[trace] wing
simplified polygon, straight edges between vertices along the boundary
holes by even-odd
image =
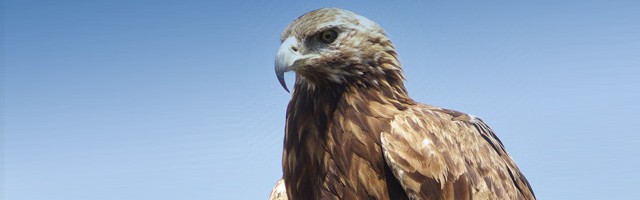
[[[501,142],[487,125],[480,119],[460,112],[424,105],[417,105],[408,109],[404,114],[398,115],[391,121],[391,128],[389,132],[382,132],[381,137],[382,147],[387,164],[406,192],[410,199],[536,199],[526,179],[504,148]]]
[[[272,191],[270,194],[269,200],[288,200],[287,193],[286,195],[286,190],[285,186],[284,179],[280,179],[276,184],[272,190]]]

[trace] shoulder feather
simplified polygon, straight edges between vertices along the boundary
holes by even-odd
[[[381,142],[386,162],[409,196],[414,199],[536,199],[527,181],[505,150],[501,142],[489,127],[480,119],[464,113],[425,105],[416,105],[396,116],[390,123],[390,131],[381,133]]]

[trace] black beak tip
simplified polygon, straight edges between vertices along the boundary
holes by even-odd
[[[277,73],[277,77],[279,82],[284,89],[289,93],[290,93],[290,92],[286,84],[286,82],[284,78],[284,73]]]

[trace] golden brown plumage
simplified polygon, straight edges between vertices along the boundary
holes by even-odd
[[[287,27],[282,35],[282,43],[276,61],[276,74],[286,89],[282,76],[285,71],[294,70],[297,75],[292,97],[287,110],[283,158],[283,178],[286,191],[277,190],[281,182],[274,189],[272,196],[285,192],[290,199],[535,199],[529,184],[505,150],[502,144],[489,127],[479,119],[463,113],[414,102],[408,95],[403,84],[404,77],[393,45],[378,25],[365,18],[348,11],[330,8],[312,11],[298,18]]]

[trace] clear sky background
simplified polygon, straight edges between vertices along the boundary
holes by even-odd
[[[639,199],[640,173],[640,130],[640,1],[548,1],[526,2],[499,1],[437,2],[377,2],[371,1],[297,2],[257,1],[252,2],[186,1],[69,1],[5,0],[3,7],[3,144],[3,197],[12,200],[265,199],[281,174],[281,155],[285,111],[290,95],[281,88],[274,74],[273,64],[281,32],[289,22],[306,12],[323,7],[338,7],[353,11],[377,22],[385,29],[396,46],[406,73],[409,93],[417,101],[462,111],[482,117],[496,132],[531,184],[539,199]],[[290,85],[293,75],[287,74]]]

